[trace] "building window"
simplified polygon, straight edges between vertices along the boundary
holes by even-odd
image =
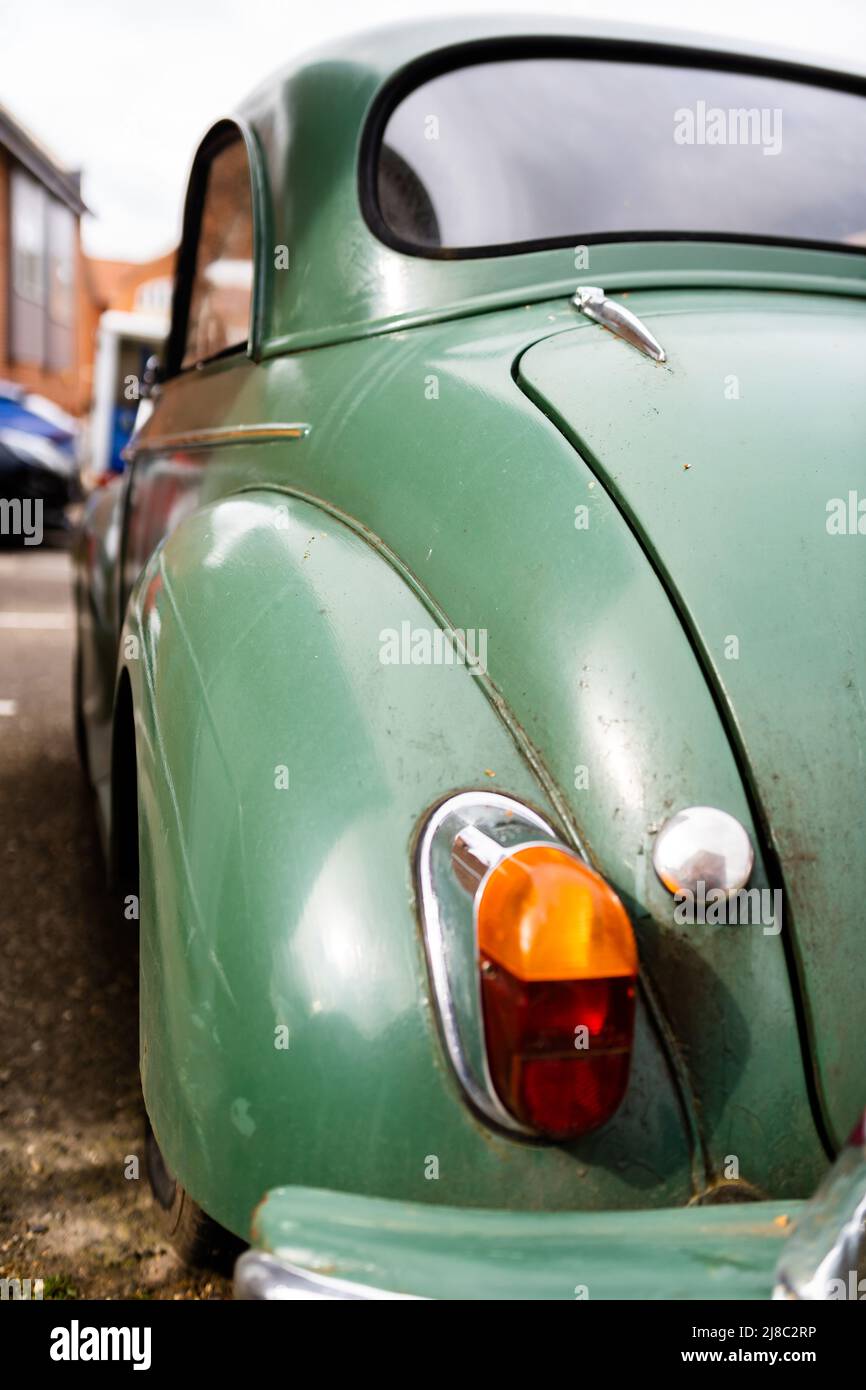
[[[136,288],[133,303],[133,311],[167,319],[170,317],[172,297],[173,282],[170,276],[164,276],[145,281]]]
[[[11,199],[10,225],[11,246],[10,355],[14,362],[33,365],[57,372],[71,369],[74,357],[76,220],[70,209],[49,194],[41,184],[23,169],[13,168],[10,181]]]
[[[25,171],[14,168],[11,177],[11,253],[10,344],[12,360],[42,366],[45,357],[46,321],[45,307],[47,280],[46,265],[46,207],[48,195],[43,187]]]
[[[75,318],[75,273],[76,219],[70,209],[55,199],[48,199],[48,253],[47,340],[46,365],[50,371],[60,372],[70,369],[73,364],[73,337]]]

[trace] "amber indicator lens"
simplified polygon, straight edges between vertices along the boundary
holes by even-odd
[[[600,1126],[614,1114],[626,1091],[633,1042],[637,957],[631,924],[617,896],[599,875],[565,850],[546,845],[526,847],[505,858],[487,877],[476,904],[483,1018],[490,1076],[501,1102],[522,1124],[544,1136],[562,1140],[575,1138]]]

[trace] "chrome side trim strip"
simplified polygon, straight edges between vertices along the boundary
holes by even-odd
[[[415,1300],[417,1296],[397,1293],[315,1273],[261,1251],[251,1249],[241,1254],[235,1264],[233,1292],[236,1300],[251,1301],[385,1300]]]
[[[133,438],[124,451],[124,457],[129,460],[142,455],[182,448],[187,450],[206,449],[241,443],[265,443],[288,439],[299,439],[308,436],[312,427],[306,423],[280,423],[264,425],[243,425],[202,429],[163,435],[137,441]]]

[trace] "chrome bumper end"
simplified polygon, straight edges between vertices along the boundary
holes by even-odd
[[[342,1300],[392,1300],[412,1297],[312,1272],[263,1252],[251,1249],[243,1253],[236,1261],[234,1273],[234,1296],[236,1300],[249,1301],[255,1300],[276,1301],[337,1299]]]

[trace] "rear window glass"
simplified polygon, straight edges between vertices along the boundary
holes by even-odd
[[[253,279],[253,222],[250,175],[245,147],[240,139],[234,139],[214,155],[209,164],[200,224],[184,354],[181,366],[186,367],[244,345],[248,339]]]
[[[435,76],[404,97],[388,117],[375,164],[375,194],[384,235],[407,249],[434,255],[611,238],[624,234],[720,235],[866,246],[866,99],[848,92],[771,77],[706,69],[570,57],[531,57],[478,63]]]

